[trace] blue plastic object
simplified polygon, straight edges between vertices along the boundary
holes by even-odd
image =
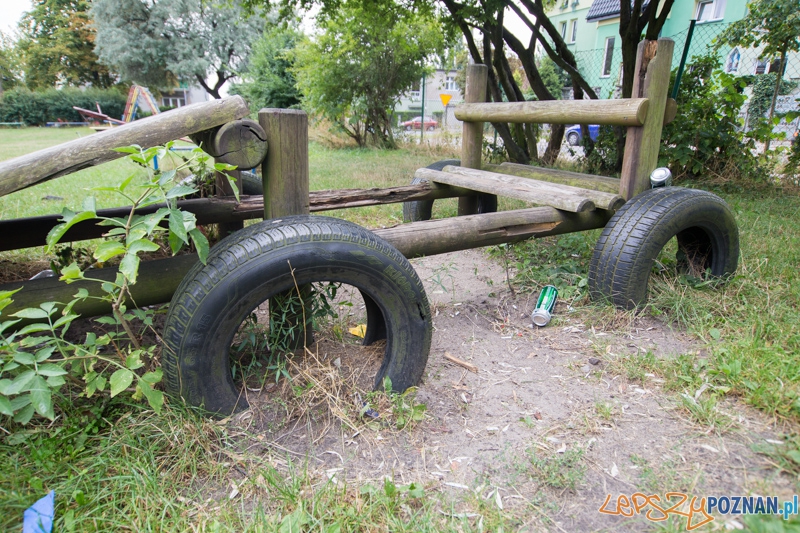
[[[51,533],[54,519],[55,495],[55,491],[50,491],[48,494],[36,502],[24,512],[22,533]]]
[[[582,139],[582,134],[580,125],[575,125],[565,130],[565,138],[568,140],[569,144],[574,146],[579,145]],[[592,141],[596,141],[599,133],[599,125],[593,125],[589,124],[589,134]],[[574,143],[571,141],[575,139]]]

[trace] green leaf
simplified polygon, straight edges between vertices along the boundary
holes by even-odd
[[[183,242],[188,244],[188,240],[186,228],[184,223],[183,212],[174,208],[170,209],[169,218],[169,226],[170,232],[174,234]]]
[[[52,228],[46,238],[47,247],[46,251],[51,254],[55,246],[64,235],[71,227],[80,222],[96,218],[96,213],[93,211],[85,211],[70,217],[69,220]]]
[[[151,372],[148,372],[143,375],[141,379],[151,385],[153,385],[161,381],[163,376],[163,371],[159,368]]]
[[[7,396],[15,395],[28,390],[28,385],[36,376],[32,369],[19,374],[7,387],[6,386],[4,391],[0,391],[3,394]]]
[[[105,262],[114,257],[126,253],[126,247],[121,243],[117,241],[105,241],[98,246],[94,253],[94,258],[101,262]]]
[[[115,148],[114,151],[121,152],[119,153],[135,154],[139,154],[142,148],[138,145],[131,145],[131,146]]]
[[[14,413],[10,401],[6,398],[0,395],[0,414],[9,416],[13,416]]]
[[[43,331],[50,331],[50,325],[46,323],[33,323],[35,324],[30,324],[22,328],[18,333],[20,335],[28,335],[32,333],[35,333]]]
[[[36,363],[41,363],[48,359],[52,354],[55,350],[56,346],[52,345],[51,346],[47,346],[39,350],[35,354],[35,359]]]
[[[134,373],[127,369],[119,369],[113,373],[110,379],[111,393],[112,398],[129,387],[133,381]]]
[[[709,335],[715,340],[719,340],[721,336],[721,332],[717,329],[713,328],[709,330]]]
[[[138,386],[144,396],[147,400],[149,404],[157,414],[160,414],[164,401],[164,396],[162,392],[154,389],[145,381],[140,381]]]
[[[38,374],[46,377],[67,375],[67,371],[57,364],[49,363],[38,366]]]
[[[13,357],[14,361],[20,364],[25,365],[32,365],[35,363],[35,359],[34,355],[26,352],[16,352]]]
[[[51,420],[54,420],[54,413],[52,399],[52,390],[45,380],[41,376],[36,376],[31,384],[30,392],[32,405],[38,414]]]
[[[103,316],[98,318],[94,319],[98,323],[108,325],[117,325],[118,321],[114,318],[109,316]]]
[[[138,256],[129,252],[123,258],[120,264],[119,269],[128,280],[130,284],[135,284],[137,279],[140,260]]]
[[[160,250],[160,247],[155,243],[150,240],[146,239],[138,239],[129,243],[128,248],[128,253],[132,253],[137,254],[141,252],[154,252]]]
[[[60,376],[51,376],[47,378],[47,382],[51,388],[55,389],[65,384],[66,382],[64,378]]]
[[[161,173],[159,177],[158,184],[159,186],[164,187],[172,181],[173,181],[176,175],[176,170],[168,170]]]
[[[205,265],[207,261],[207,257],[209,252],[209,244],[207,239],[203,233],[199,229],[195,228],[188,233],[191,238],[194,245],[197,250],[200,261]]]
[[[136,370],[140,368],[145,365],[140,358],[139,353],[135,352],[127,356],[126,361],[126,367],[131,370]]]
[[[49,317],[48,313],[41,309],[35,308],[26,308],[10,315],[13,316],[25,319],[30,319],[37,320],[44,319]]]
[[[170,231],[168,238],[169,245],[173,255],[177,253],[182,247],[184,243],[180,239],[178,236],[171,232]]]
[[[172,188],[166,193],[165,198],[168,199],[183,197],[192,194],[197,190],[196,188],[183,185],[179,185]]]
[[[32,419],[34,412],[34,406],[29,404],[17,412],[13,419],[16,422],[23,425],[28,423]]]
[[[61,275],[59,280],[69,282],[77,280],[84,279],[84,275],[79,267],[75,261],[61,271]]]

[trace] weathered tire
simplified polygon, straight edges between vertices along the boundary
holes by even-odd
[[[406,202],[403,205],[403,216],[404,222],[414,222],[428,220],[432,219],[432,214],[433,200]],[[490,194],[478,194],[478,213],[489,213],[497,211],[497,196]],[[436,162],[425,168],[441,171],[446,166],[450,165],[459,166],[461,162],[459,159],[449,159]],[[414,177],[411,182],[411,185],[427,182],[427,180]]]
[[[593,300],[606,300],[621,308],[631,309],[643,304],[647,297],[647,285],[654,262],[663,248],[673,237],[677,237],[678,253],[694,273],[708,273],[714,277],[723,278],[733,273],[738,266],[739,248],[738,229],[731,209],[721,198],[709,192],[678,187],[668,187],[649,190],[631,199],[609,220],[595,247],[589,268],[589,290]]]
[[[247,195],[263,195],[263,185],[261,177],[254,171],[249,170],[247,171],[241,171],[240,177],[241,193]]]
[[[421,282],[413,268],[397,250],[368,230],[349,222],[327,217],[295,216],[253,225],[230,236],[213,248],[205,266],[198,264],[186,276],[173,297],[166,322],[162,360],[167,391],[211,412],[224,415],[246,408],[247,402],[234,385],[228,351],[239,326],[256,307],[272,296],[317,281],[341,282],[357,287],[364,295],[368,313],[380,312],[382,318],[375,320],[368,318],[368,328],[385,328],[387,342],[383,361],[375,378],[377,388],[388,375],[395,390],[402,391],[420,382],[428,358],[432,329],[429,304]],[[373,339],[382,335],[368,332],[367,336]]]

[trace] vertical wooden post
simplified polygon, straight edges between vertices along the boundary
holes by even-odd
[[[237,192],[241,192],[240,172],[237,170],[227,172],[229,175],[236,179],[236,183],[232,184],[223,173],[217,171],[215,186],[217,197],[228,197],[235,196],[233,187],[237,187]],[[244,225],[243,221],[235,221],[233,222],[218,223],[217,226],[220,238],[224,238],[231,233],[243,229]]]
[[[308,119],[306,113],[298,110],[282,109],[261,109],[259,113],[259,123],[265,132],[268,145],[267,155],[262,165],[262,173],[264,196],[264,218],[268,219],[309,213]],[[279,307],[298,295],[294,289],[270,299],[271,322],[281,323],[281,317],[285,316],[285,322],[280,326],[284,329],[285,337],[277,342],[287,349],[294,350],[313,344],[313,332],[308,321],[302,328],[296,327],[303,324],[303,313],[284,314]],[[304,308],[307,304],[311,291],[311,285],[300,287],[299,295]],[[304,335],[296,334],[302,329]],[[310,315],[308,308],[306,314]]]
[[[656,41],[646,40],[639,43],[633,89],[631,98],[649,98],[648,113],[644,125],[640,127],[628,127],[623,164],[620,182],[620,195],[627,200],[649,188],[649,175],[656,168],[669,86],[669,81],[674,44],[670,38],[661,38]]]
[[[306,113],[298,110],[282,109],[261,109],[259,113],[259,123],[265,132],[268,145],[266,158],[262,164],[262,170],[264,194],[264,218],[272,218],[309,213],[309,174],[308,151],[308,119]]]
[[[462,128],[462,147],[461,166],[477,169],[481,169],[483,130],[484,122],[464,122]],[[464,99],[465,103],[485,103],[488,74],[488,66],[481,64],[472,64],[467,67],[466,84]],[[459,198],[458,207],[458,216],[476,214],[478,209],[478,201],[477,196],[468,196]]]

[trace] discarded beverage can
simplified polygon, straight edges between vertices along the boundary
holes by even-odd
[[[665,187],[669,187],[672,182],[672,176],[671,172],[668,168],[664,167],[657,168],[651,173],[650,178],[651,188]]]
[[[535,308],[532,314],[532,320],[535,325],[542,327],[548,324],[551,319],[551,315],[554,309],[558,293],[556,287],[551,285],[546,285],[542,290],[540,294]]]

